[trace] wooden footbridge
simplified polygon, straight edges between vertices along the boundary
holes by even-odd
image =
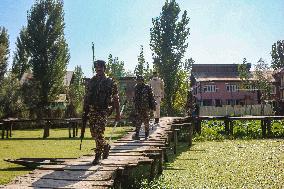
[[[110,188],[130,188],[137,178],[153,178],[162,172],[162,164],[167,158],[166,151],[169,147],[170,137],[173,137],[172,123],[175,118],[162,118],[159,125],[153,125],[151,129],[149,139],[145,140],[143,131],[140,132],[140,140],[132,140],[133,132],[128,133],[126,136],[114,142],[111,146],[110,154],[108,158],[101,161],[99,165],[93,166],[91,163],[94,158],[94,154],[86,155],[76,159],[29,159],[5,160],[12,162],[25,165],[30,161],[30,163],[39,164],[35,170],[26,175],[18,177],[10,183],[0,187],[1,188],[28,188],[70,188],[74,189],[95,188],[101,189]]]
[[[181,129],[185,129],[188,134],[189,147],[192,143],[193,128],[197,132],[201,132],[201,122],[204,120],[219,120],[224,121],[224,128],[227,134],[233,134],[233,122],[236,120],[260,120],[263,136],[266,137],[266,131],[270,132],[272,120],[284,120],[284,116],[254,116],[238,117],[216,116],[201,116],[199,117],[171,118],[162,118],[159,125],[153,125],[150,130],[150,134],[149,139],[144,140],[144,131],[140,131],[140,140],[132,140],[133,131],[127,134],[127,135],[111,144],[111,148],[109,157],[101,161],[99,165],[93,166],[91,163],[94,158],[94,154],[85,155],[78,158],[61,159],[47,158],[25,158],[14,160],[7,159],[6,161],[32,167],[36,165],[36,169],[30,173],[26,175],[18,177],[10,183],[0,187],[9,189],[20,188],[68,188],[73,189],[96,188],[100,189],[111,188],[134,188],[133,185],[136,181],[140,182],[142,178],[152,179],[161,173],[163,168],[163,164],[167,159],[167,150],[172,149],[176,153],[178,138],[178,133]]]

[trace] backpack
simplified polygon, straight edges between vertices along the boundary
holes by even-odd
[[[88,96],[88,100],[89,104],[94,106],[95,108],[102,109],[108,109],[110,105],[111,107],[112,101],[112,91],[114,83],[112,79],[107,77],[105,78],[101,78],[93,77],[90,82],[89,85]]]
[[[141,86],[136,86],[135,89],[136,96],[135,103],[137,107],[144,109],[148,109],[155,110],[156,104],[151,87],[148,85],[145,85]]]

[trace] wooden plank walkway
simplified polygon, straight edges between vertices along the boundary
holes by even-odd
[[[148,177],[152,178],[162,171],[162,165],[166,146],[168,141],[168,132],[171,128],[171,123],[174,118],[162,118],[159,125],[153,126],[150,130],[150,135],[148,140],[144,140],[144,131],[140,131],[140,140],[133,141],[132,136],[134,132],[129,133],[124,137],[116,141],[112,144],[109,157],[106,159],[101,161],[99,165],[93,166],[91,163],[94,158],[94,154],[86,155],[76,159],[66,159],[58,164],[50,165],[43,165],[38,167],[37,169],[26,175],[18,177],[10,183],[0,187],[1,188],[11,189],[18,188],[28,189],[33,188],[70,188],[74,189],[95,188],[101,189],[110,188],[125,188],[125,184],[130,181],[133,175],[143,176],[148,173]],[[142,173],[141,170],[147,171]]]

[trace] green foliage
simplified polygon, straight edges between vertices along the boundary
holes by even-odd
[[[279,121],[273,121],[271,132],[272,132],[272,136],[279,138],[284,138],[284,121],[277,120]]]
[[[172,188],[170,184],[166,181],[164,176],[159,176],[161,177],[156,178],[152,181],[150,181],[146,179],[143,180],[140,185],[140,189],[168,189]]]
[[[11,73],[4,78],[0,90],[0,105],[1,103],[0,110],[0,118],[3,117],[16,117],[21,116],[21,114],[25,109],[21,96],[21,89],[20,84],[16,76]]]
[[[119,84],[119,80],[120,78],[125,76],[126,74],[124,66],[124,61],[120,61],[118,58],[118,57],[113,58],[112,54],[109,54],[108,61],[106,67],[106,73],[109,77],[113,78],[118,85],[119,90],[119,96],[121,97],[125,96],[125,93],[124,86],[123,86]]]
[[[257,139],[262,138],[262,134],[261,125],[260,121],[234,121],[234,125],[233,136],[229,136],[225,135],[225,126],[223,122],[224,121],[203,121],[202,124],[202,131],[200,135],[196,134],[195,138],[192,140],[197,141],[221,141],[229,137],[229,138],[242,139]],[[284,127],[282,123],[282,121],[273,121],[271,127],[271,132],[272,132],[270,137],[275,138],[280,138],[284,136]]]
[[[249,67],[250,66],[247,62],[246,58],[244,58],[243,63],[239,65],[238,69],[240,78],[241,78],[242,82],[243,88],[248,89],[253,86],[255,88],[260,92],[261,96],[260,98],[262,106],[262,114],[264,111],[264,100],[269,99],[272,89],[271,83],[272,77],[269,73],[270,69],[269,65],[261,58],[259,60],[255,65],[255,70],[253,76],[250,74]]]
[[[124,61],[119,61],[118,57],[113,58],[112,54],[110,54],[108,58],[108,61],[106,67],[107,67],[106,70],[106,74],[111,77],[117,81],[120,79],[118,78],[125,76]]]
[[[271,65],[274,70],[280,69],[284,68],[284,40],[280,40],[278,41],[272,45],[272,52],[271,50],[272,61]]]
[[[169,0],[171,1],[166,1],[162,9],[162,11],[159,17],[152,19],[153,26],[150,30],[151,39],[150,40],[150,47],[153,52],[154,68],[159,72],[161,77],[164,81],[165,85],[165,102],[167,113],[168,115],[172,115],[174,111],[173,108],[176,96],[175,94],[180,87],[180,83],[178,79],[179,71],[182,66],[182,59],[184,58],[184,54],[188,45],[186,41],[189,35],[189,29],[187,26],[189,22],[186,10],[179,21],[179,14],[181,11],[178,4],[173,0]]]
[[[251,84],[250,80],[252,77],[251,73],[250,72],[250,63],[247,62],[246,58],[244,58],[242,64],[239,64],[238,66],[238,70],[239,76],[242,81],[242,86],[243,84],[242,88],[249,89],[249,88]]]
[[[24,73],[30,68],[29,61],[29,55],[27,45],[28,39],[28,35],[27,30],[24,26],[20,31],[20,35],[21,36],[17,37],[16,46],[16,52],[14,52],[13,64],[12,67],[12,73],[13,73],[17,76],[18,80],[20,80]]]
[[[6,74],[8,64],[9,50],[9,42],[7,30],[5,27],[0,27],[0,87],[2,84],[2,82],[4,78],[5,72]]]
[[[225,139],[225,135],[223,122],[210,120],[211,121],[203,121],[202,124],[202,131],[200,135],[196,134],[196,135],[193,140],[196,141],[207,141],[205,140],[212,141],[221,141]]]
[[[38,82],[39,96],[40,101],[37,107],[41,110],[51,102],[55,100],[62,90],[63,84],[63,79],[66,73],[66,67],[69,61],[70,56],[68,51],[68,47],[64,35],[64,28],[65,26],[64,21],[63,2],[59,0],[39,0],[34,4],[28,13],[28,26],[27,24],[28,40],[27,47],[31,57],[30,62],[32,68],[34,81]]]
[[[188,74],[187,72],[183,70],[179,70],[178,72],[177,79],[180,87],[178,89],[174,95],[173,93],[175,101],[173,103],[174,110],[176,111],[176,114],[180,113],[184,113],[185,108],[184,106],[186,103],[187,98],[188,82]]]
[[[74,72],[71,82],[69,90],[69,103],[72,103],[74,106],[77,113],[82,113],[83,107],[83,100],[85,92],[85,88],[83,82],[82,84],[83,78],[83,74],[81,66],[76,66]]]
[[[28,107],[30,116],[30,118],[35,118],[38,110],[38,105],[40,102],[40,94],[39,96],[40,83],[34,79],[32,78],[22,84],[21,91],[22,89],[22,95],[24,104]]]
[[[138,57],[138,63],[135,68],[134,73],[136,75],[140,75],[144,77],[147,82],[150,78],[152,74],[152,71],[149,66],[149,63],[145,61],[144,54],[143,46],[141,44],[140,53]]]
[[[264,100],[269,99],[270,97],[271,92],[272,88],[271,84],[272,76],[269,74],[268,73],[270,68],[268,64],[262,59],[260,59],[255,66],[255,78],[254,85],[261,93],[261,98],[260,96],[261,104],[261,115],[265,114],[264,113]]]
[[[280,139],[276,140],[236,140],[212,141],[193,143],[193,147],[189,148],[187,143],[179,143],[177,151],[177,155],[169,155],[169,163],[166,163],[163,173],[164,179],[170,184],[170,188],[178,189],[179,188],[282,188],[284,179],[283,170],[283,149],[284,141]]]

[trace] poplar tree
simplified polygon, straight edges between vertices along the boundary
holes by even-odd
[[[243,60],[242,64],[239,64],[238,67],[238,71],[240,78],[242,81],[242,88],[247,89],[251,88],[252,82],[252,75],[250,71],[251,64],[247,62],[247,59],[245,58],[243,58]]]
[[[166,110],[168,115],[172,115],[174,112],[173,105],[176,97],[175,93],[179,90],[180,86],[179,79],[178,81],[179,72],[182,68],[182,61],[184,57],[184,54],[188,46],[187,39],[190,34],[188,26],[189,22],[189,18],[187,15],[187,11],[184,11],[180,19],[179,18],[179,14],[182,12],[178,4],[175,0],[167,0],[162,8],[162,12],[161,12],[159,17],[151,19],[153,26],[150,30],[150,47],[153,52],[154,69],[158,69],[157,70],[164,81],[165,85],[165,96]]]
[[[135,68],[134,73],[136,75],[140,75],[144,77],[146,79],[144,80],[149,80],[150,77],[152,73],[152,71],[149,66],[149,64],[150,63],[146,62],[144,55],[144,50],[142,44],[140,47],[140,53],[138,57],[138,63]]]
[[[72,102],[78,114],[79,112],[81,113],[83,108],[82,104],[84,95],[85,89],[83,82],[83,72],[81,66],[76,66],[74,71],[69,89],[69,101]]]
[[[272,63],[271,65],[274,70],[284,68],[284,40],[280,40],[278,41],[272,45],[272,50],[271,54],[272,58]]]
[[[20,32],[20,34],[16,41],[16,50],[14,53],[12,68],[12,73],[20,80],[23,74],[30,68],[29,61],[29,55],[27,46],[28,36],[27,30],[26,27],[23,27]]]
[[[124,77],[125,75],[124,61],[120,61],[118,58],[118,57],[113,58],[112,54],[109,54],[109,55],[106,67],[106,74],[111,77],[117,81],[118,81],[120,77]]]
[[[5,27],[0,27],[0,85],[1,87],[4,77],[4,76],[7,71],[8,62],[9,54],[9,42],[7,30]]]
[[[272,77],[270,74],[266,74],[269,72],[270,68],[268,64],[267,64],[261,57],[257,63],[256,62],[255,68],[254,79],[255,77],[254,83],[253,81],[255,87],[257,88],[260,93],[261,111],[261,115],[264,115],[264,108],[265,100],[270,98],[272,87],[271,83]]]
[[[64,20],[63,1],[59,0],[37,0],[28,13],[28,26],[27,24],[28,40],[27,47],[30,54],[30,63],[33,73],[33,78],[38,85],[34,87],[39,90],[38,92],[40,101],[37,106],[42,110],[48,106],[50,102],[54,101],[63,90],[63,80],[66,73],[66,68],[70,58],[68,47],[65,39],[64,32],[65,25]]]

